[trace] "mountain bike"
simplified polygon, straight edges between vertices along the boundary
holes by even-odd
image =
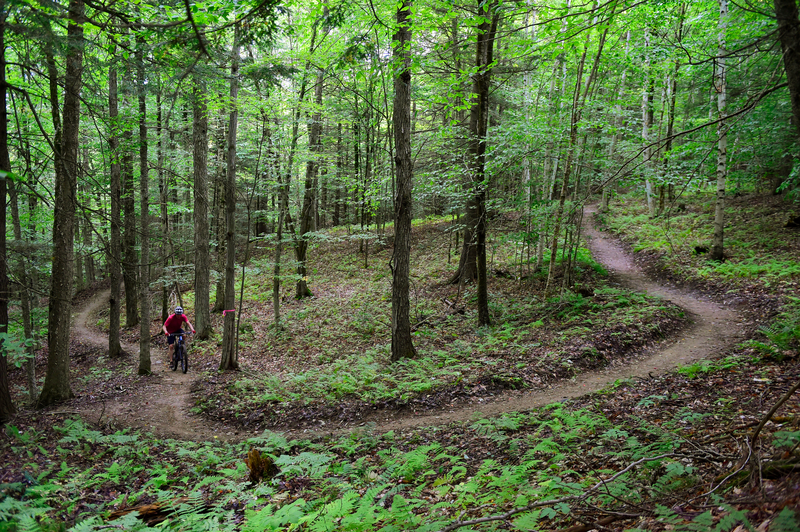
[[[191,334],[186,331],[181,331],[179,332],[170,334],[170,336],[175,338],[173,355],[171,364],[171,368],[174,372],[180,364],[180,366],[183,373],[187,373],[188,367],[188,361],[185,344],[184,343],[184,334]]]

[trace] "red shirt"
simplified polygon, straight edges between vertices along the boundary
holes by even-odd
[[[174,334],[181,330],[183,323],[188,323],[188,319],[185,314],[175,315],[177,314],[171,314],[167,319],[164,324],[166,329],[169,334]]]

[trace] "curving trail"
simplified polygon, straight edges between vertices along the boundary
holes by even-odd
[[[595,229],[592,220],[593,208],[587,208],[584,229],[593,257],[608,269],[614,280],[627,287],[661,297],[683,308],[692,320],[692,324],[672,339],[661,343],[628,363],[612,365],[603,369],[584,373],[569,381],[565,381],[542,390],[510,391],[478,404],[459,405],[449,410],[416,414],[412,412],[376,412],[364,422],[375,423],[371,429],[377,432],[396,431],[418,427],[439,425],[468,420],[480,415],[491,416],[506,412],[530,410],[551,403],[581,396],[601,389],[619,379],[664,373],[675,367],[724,352],[744,337],[741,318],[734,310],[722,306],[693,291],[671,288],[648,279],[621,246]],[[236,440],[245,436],[187,413],[191,407],[190,385],[193,378],[191,368],[188,375],[169,371],[165,364],[166,356],[158,349],[152,349],[155,376],[148,378],[149,393],[142,397],[140,393],[105,402],[106,415],[113,417],[122,424],[143,428],[163,436],[197,440],[225,439]],[[103,292],[94,297],[76,317],[76,332],[86,342],[101,345],[97,339],[108,342],[104,337],[90,331],[86,325],[89,315],[107,300],[108,292]],[[82,408],[90,419],[97,419],[100,408],[95,404]],[[354,426],[344,426],[320,431],[317,435],[351,431]],[[289,432],[286,437],[308,437],[316,435],[313,431]],[[131,354],[138,353],[138,346],[127,345],[122,348]]]
[[[78,409],[87,419],[97,422],[112,422],[118,425],[129,426],[152,432],[161,436],[191,440],[213,439],[215,435],[224,439],[228,438],[227,430],[223,427],[205,422],[204,418],[190,413],[192,404],[190,391],[194,376],[191,370],[185,375],[180,371],[171,371],[167,354],[163,347],[151,345],[150,354],[153,373],[136,383],[134,388],[124,390],[120,396],[78,405]],[[90,316],[108,302],[111,290],[104,290],[92,297],[74,318],[72,337],[83,343],[95,345],[107,350],[108,340],[106,335],[95,331],[88,326]],[[139,359],[139,345],[121,342],[123,353],[135,372]]]

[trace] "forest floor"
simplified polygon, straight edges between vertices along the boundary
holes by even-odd
[[[572,378],[553,381],[539,389],[501,390],[477,397],[457,398],[416,408],[372,409],[326,424],[316,430],[290,423],[269,428],[292,437],[343,433],[368,423],[375,432],[399,431],[415,427],[440,425],[473,419],[477,415],[491,416],[506,412],[520,412],[597,391],[620,379],[658,375],[680,366],[720,354],[744,338],[745,320],[735,309],[719,305],[701,293],[648,279],[620,244],[594,227],[592,211],[588,211],[584,223],[593,257],[611,272],[613,280],[626,287],[661,297],[681,307],[688,313],[691,323],[671,337],[633,353],[627,359],[614,361],[605,367],[580,373]],[[151,345],[152,375],[138,380],[138,385],[132,386],[130,380],[107,379],[98,385],[103,388],[87,389],[67,406],[94,423],[144,429],[160,436],[205,441],[213,439],[242,440],[262,431],[247,431],[238,424],[216,420],[193,412],[192,386],[197,377],[191,366],[188,374],[169,370],[165,346],[162,338]],[[90,324],[91,318],[108,300],[109,292],[104,289],[88,299],[74,319],[73,340],[97,356],[108,346],[106,336]],[[123,343],[123,365],[112,369],[122,377],[135,373],[138,360],[138,345]]]
[[[797,275],[753,279],[744,288],[724,278],[711,283],[672,275],[656,253],[630,253],[630,245],[593,226],[599,217],[588,215],[583,229],[594,259],[607,268],[610,279],[584,257],[576,288],[591,294],[566,293],[563,302],[539,298],[542,279],[500,275],[514,260],[495,260],[492,283],[496,326],[475,332],[467,287],[462,312],[452,304],[455,288],[434,283],[450,269],[441,252],[446,234],[441,221],[419,224],[418,262],[441,260],[417,286],[417,323],[427,322],[414,341],[426,346],[424,357],[462,372],[449,382],[434,364],[415,370],[434,385],[403,398],[399,384],[389,390],[398,400],[370,400],[373,396],[331,392],[330,382],[297,379],[317,371],[342,381],[354,376],[345,367],[373,355],[384,366],[386,334],[380,327],[388,302],[379,300],[389,282],[381,270],[391,250],[373,251],[369,270],[354,238],[319,247],[314,299],[283,299],[285,330],[270,329],[270,299],[261,297],[265,279],[249,279],[248,315],[242,321],[241,372],[216,372],[219,337],[190,345],[188,375],[168,370],[166,343],[157,320],[150,326],[152,375],[137,376],[139,327],[122,329],[124,357],[107,360],[108,286],[97,286],[76,298],[71,353],[73,400],[46,410],[22,409],[0,437],[0,523],[45,518],[85,530],[142,529],[131,509],[152,526],[144,508],[155,509],[160,521],[179,508],[175,526],[211,529],[223,522],[231,530],[284,529],[301,515],[317,530],[334,530],[341,518],[370,531],[377,522],[398,529],[450,530],[486,519],[485,529],[509,528],[504,512],[512,510],[517,529],[642,531],[731,529],[796,530],[800,515],[800,397],[788,393],[800,379],[800,300],[794,297]],[[254,478],[249,458],[256,450],[278,467],[261,480]],[[24,396],[21,370],[11,372],[17,396]],[[782,404],[759,431],[753,431],[776,404]],[[37,371],[44,366],[46,348],[37,354]],[[273,391],[297,387],[276,400]],[[779,244],[795,236],[777,231]],[[395,376],[382,365],[380,379]],[[631,290],[657,295],[664,300],[638,295]],[[519,228],[518,219],[502,229]],[[182,300],[192,309],[191,293]]]

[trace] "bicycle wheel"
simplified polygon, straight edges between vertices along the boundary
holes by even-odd
[[[181,351],[181,356],[180,360],[181,364],[181,369],[184,374],[187,373],[188,369],[188,360],[186,350],[182,348]]]

